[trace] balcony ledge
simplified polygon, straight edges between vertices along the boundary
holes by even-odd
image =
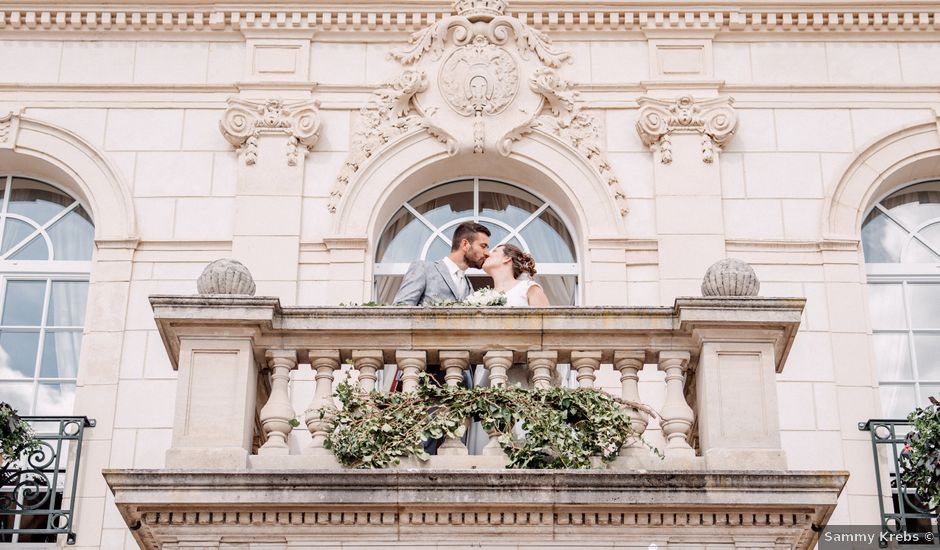
[[[181,548],[197,541],[209,547],[240,541],[266,542],[265,548],[302,548],[353,540],[360,544],[384,547],[445,540],[458,544],[488,544],[510,537],[517,544],[564,543],[635,545],[645,549],[653,542],[663,548],[725,543],[808,549],[815,544],[817,526],[826,525],[849,474],[842,471],[667,471],[645,472],[507,470],[342,470],[312,473],[289,471],[105,470],[104,476],[113,491],[118,508],[143,549]]]

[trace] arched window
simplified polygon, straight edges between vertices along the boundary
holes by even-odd
[[[410,262],[417,260],[439,260],[449,253],[453,233],[457,225],[465,221],[476,221],[488,227],[492,233],[490,240],[491,248],[499,244],[509,242],[532,254],[536,261],[539,280],[553,305],[574,305],[577,298],[577,255],[575,243],[563,220],[549,204],[528,191],[507,183],[481,178],[470,178],[448,182],[434,187],[407,201],[392,217],[382,234],[377,247],[375,272],[376,300],[382,303],[391,303]],[[481,270],[471,269],[467,273],[475,288],[492,284]]]
[[[866,263],[875,357],[877,365],[883,412],[889,418],[903,418],[918,404],[927,404],[927,396],[940,394],[940,179],[915,184],[895,192],[877,203],[863,222],[862,240]]]
[[[71,414],[74,394],[94,240],[94,225],[88,213],[76,199],[54,186],[34,179],[5,175],[0,177],[0,401],[7,401],[25,415]]]

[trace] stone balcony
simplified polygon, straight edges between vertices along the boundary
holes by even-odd
[[[433,545],[445,540],[454,545],[561,545],[684,548],[810,548],[815,542],[815,527],[826,524],[848,475],[844,472],[789,472],[779,439],[775,373],[781,372],[800,321],[804,300],[767,298],[679,298],[673,307],[647,308],[595,307],[537,309],[372,307],[326,308],[282,307],[274,297],[200,296],[152,296],[155,318],[168,353],[179,372],[173,441],[163,470],[106,470],[118,508],[144,548],[300,548],[351,543],[376,547]],[[482,364],[497,385],[515,368],[536,387],[545,387],[556,364],[570,365],[576,385],[593,388],[605,377],[619,383],[622,399],[643,404],[645,393],[657,394],[654,419],[639,409],[632,410],[633,429],[643,432],[664,452],[661,459],[641,445],[625,445],[616,461],[593,470],[505,470],[505,456],[467,454],[466,448],[424,461],[406,460],[396,469],[362,471],[342,468],[324,445],[325,423],[308,414],[304,428],[292,430],[288,421],[310,410],[335,406],[331,394],[337,377],[355,377],[368,390],[386,364],[400,368],[404,391],[413,391],[419,374],[429,364],[441,364],[453,384],[463,370]],[[309,383],[291,374],[300,364],[312,365]],[[663,374],[650,380],[642,377],[653,367]]]

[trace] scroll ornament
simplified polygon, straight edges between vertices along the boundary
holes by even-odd
[[[320,128],[319,111],[320,101],[314,100],[286,103],[278,99],[270,99],[262,101],[253,101],[230,97],[226,110],[220,123],[220,129],[226,140],[236,147],[239,153],[244,154],[246,165],[253,165],[257,162],[258,148],[258,140],[263,135],[286,135],[288,139],[286,149],[287,162],[289,166],[296,166],[318,142]]]
[[[16,139],[16,134],[19,121],[20,110],[14,110],[0,115],[0,148],[12,148]]]
[[[680,133],[701,135],[703,163],[713,163],[716,149],[720,150],[733,137],[737,127],[737,117],[733,107],[733,99],[727,96],[704,100],[697,100],[687,94],[671,101],[645,97],[637,99],[640,106],[636,128],[641,140],[652,150],[659,149],[662,164],[670,164],[673,159],[671,135]]]

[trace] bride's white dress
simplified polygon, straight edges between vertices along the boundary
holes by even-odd
[[[529,307],[528,292],[532,286],[539,286],[538,284],[530,279],[523,279],[516,282],[518,283],[505,293],[507,300],[506,307]]]

